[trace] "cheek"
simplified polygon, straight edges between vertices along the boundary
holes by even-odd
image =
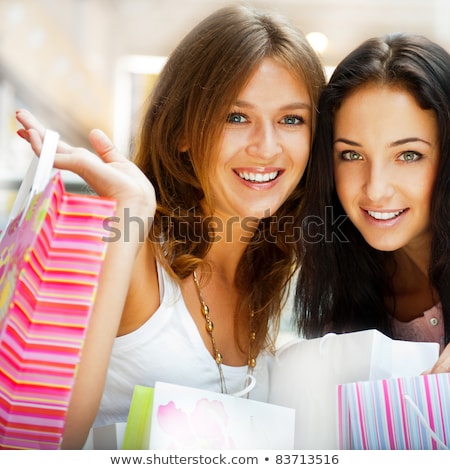
[[[433,190],[433,184],[427,184],[422,186],[422,188],[416,186],[416,190],[411,190],[411,197],[415,198],[420,202],[424,209],[425,209],[429,212],[431,209],[431,205]]]
[[[334,168],[334,182],[337,194],[339,195],[341,192],[343,187],[345,187],[345,173],[344,173],[339,165],[335,165]]]
[[[309,130],[305,129],[303,133],[297,138],[293,138],[289,143],[289,147],[294,154],[300,152],[301,157],[300,158],[302,161],[309,158],[311,151],[311,134]]]
[[[306,168],[308,163],[309,157],[309,153],[299,157],[294,163],[296,171],[300,178],[303,177]]]
[[[428,210],[431,208],[431,204],[436,177],[436,168],[426,168],[425,170],[419,166],[412,168],[416,171],[409,171],[409,173],[404,172],[403,174],[399,174],[396,179],[398,186],[403,192],[415,205],[420,206],[424,209]]]
[[[351,175],[340,166],[335,167],[334,176],[336,192],[341,203],[345,207],[350,201],[354,199],[358,192],[358,179],[357,175]]]
[[[310,142],[309,138],[305,138],[299,142],[297,141],[290,146],[290,154],[296,157],[292,159],[295,167],[298,172],[303,175],[309,160],[310,156]]]
[[[427,184],[427,188],[426,190],[429,203],[430,208],[431,207],[431,203],[436,182],[437,177],[438,167],[437,162],[429,172],[428,177],[426,177]]]

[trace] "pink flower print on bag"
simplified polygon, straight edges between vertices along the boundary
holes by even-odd
[[[157,413],[158,422],[162,430],[173,438],[173,448],[194,449],[231,449],[235,448],[233,440],[228,434],[227,426],[228,422],[228,416],[224,407],[223,403],[216,400],[209,400],[205,398],[197,401],[194,408],[190,414],[177,407],[173,401],[159,407]]]

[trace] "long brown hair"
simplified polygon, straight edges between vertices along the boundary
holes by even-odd
[[[214,209],[210,182],[207,177],[210,168],[214,163],[221,134],[232,104],[262,60],[269,57],[288,67],[292,74],[306,84],[314,110],[325,81],[320,61],[302,33],[283,18],[271,13],[241,6],[231,6],[220,9],[199,23],[181,42],[170,56],[155,85],[140,130],[135,161],[155,187],[158,206],[150,237],[159,247],[160,260],[175,278],[184,279],[201,263],[213,242],[207,219]],[[258,316],[258,343],[261,347],[267,335],[269,319],[278,317],[283,289],[295,263],[294,244],[288,239],[289,230],[293,230],[286,217],[298,208],[302,192],[302,184],[295,191],[277,212],[275,221],[270,224],[270,240],[265,233],[269,224],[263,221],[243,257],[236,273],[236,283],[242,295],[242,312],[252,308]],[[200,201],[207,201],[201,208]]]

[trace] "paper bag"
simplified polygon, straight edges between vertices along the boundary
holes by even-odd
[[[292,449],[294,442],[294,431],[295,413],[292,409],[238,397],[188,387],[157,382],[153,390],[147,387],[136,386],[124,438],[124,449]]]
[[[88,436],[82,449],[85,450],[115,450],[122,449],[127,422],[119,422],[111,424],[99,426],[90,429]]]
[[[41,158],[35,158],[20,189],[7,226],[0,240],[0,448],[19,449],[58,449],[61,442],[67,409],[93,302],[106,247],[103,219],[114,214],[115,202],[92,196],[66,194],[59,172],[49,180],[58,136],[55,132],[47,132]]]
[[[449,449],[450,445],[450,375],[446,373],[361,382],[338,385],[339,432],[341,449],[378,450],[420,450]]]
[[[296,409],[295,449],[339,449],[337,411],[337,384],[419,374],[433,365],[439,356],[439,345],[435,343],[419,343],[393,340],[374,329],[346,334],[329,334],[321,338],[306,340],[301,339],[290,342],[279,350],[276,355],[271,375],[270,393],[269,402]]]

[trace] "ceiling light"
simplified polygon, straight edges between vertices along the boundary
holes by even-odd
[[[306,35],[308,41],[313,48],[316,52],[322,54],[326,49],[328,44],[328,40],[327,36],[322,33],[318,32],[311,32]]]

